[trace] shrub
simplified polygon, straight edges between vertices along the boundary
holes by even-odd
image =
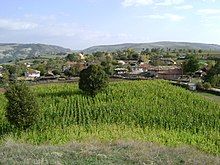
[[[58,70],[56,69],[51,72],[55,75],[60,75],[61,72]]]
[[[93,97],[95,97],[96,94],[101,91],[107,86],[108,82],[108,78],[105,72],[102,68],[101,66],[97,65],[90,65],[89,67],[81,71],[79,77],[80,77],[79,84],[79,88],[87,94]]]
[[[204,81],[207,82],[208,82],[214,87],[215,87],[219,88],[220,86],[220,61],[219,61],[214,65],[216,66],[214,66],[208,71],[206,76],[204,77]]]
[[[183,63],[183,69],[184,73],[188,74],[192,74],[199,69],[199,60],[194,56],[191,55],[188,57],[189,59]]]
[[[198,85],[195,87],[199,90],[203,90],[204,89],[203,84],[202,82],[199,82],[195,85]]]
[[[210,89],[212,87],[210,83],[206,82],[203,84],[203,87],[206,89]]]
[[[36,121],[39,115],[39,107],[34,94],[25,83],[16,83],[14,82],[9,85],[5,94],[5,95],[8,100],[8,104],[6,110],[6,117],[10,123],[16,127],[23,129],[25,129],[33,125]]]

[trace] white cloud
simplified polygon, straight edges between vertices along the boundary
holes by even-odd
[[[160,6],[166,6],[179,5],[184,3],[184,0],[123,0],[122,3],[122,4],[124,7],[128,7],[135,6],[135,7],[140,6],[155,5]]]
[[[220,9],[214,9],[208,8],[210,9],[206,8],[208,9],[202,9],[198,10],[198,13],[201,15],[219,15],[220,13]]]
[[[143,6],[152,4],[155,2],[152,0],[123,0],[122,4],[124,7],[137,6]]]
[[[161,15],[157,14],[159,15],[156,14],[154,15],[150,15],[144,16],[145,18],[156,19],[164,19],[167,18],[163,15]]]
[[[176,22],[176,21],[180,21],[184,19],[184,17],[179,15],[168,13],[164,13],[166,14],[162,14],[148,15],[144,16],[144,18],[154,19],[163,20],[168,19],[168,20]]]
[[[31,22],[22,21],[18,20],[2,19],[0,19],[0,29],[11,30],[28,30],[36,28],[38,25],[38,24]]]
[[[211,1],[212,2],[216,2],[216,0],[202,0],[205,2],[210,2]]]
[[[177,6],[176,9],[183,10],[188,10],[193,9],[193,6],[191,5],[184,5],[180,6]]]
[[[164,0],[164,1],[157,3],[156,4],[156,5],[165,6],[179,5],[184,3],[184,0]]]

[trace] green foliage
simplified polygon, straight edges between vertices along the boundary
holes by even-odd
[[[183,63],[183,69],[184,73],[188,74],[192,74],[193,73],[199,69],[199,60],[193,55],[192,55],[188,57],[188,60]]]
[[[114,71],[112,63],[103,61],[102,63],[101,61],[101,67],[102,65],[103,69],[107,75],[111,75],[115,72]]]
[[[76,54],[74,53],[70,54],[68,54],[66,58],[67,61],[77,61],[77,59],[78,59]]]
[[[13,82],[15,83],[10,84],[6,91],[5,96],[8,100],[8,104],[6,110],[6,117],[10,123],[16,127],[20,128],[25,129],[33,125],[36,121],[38,117],[39,113],[39,107],[35,97],[33,93],[29,88],[28,86],[27,86],[23,83],[17,83]]]
[[[51,72],[55,75],[60,75],[62,73],[58,70],[56,69]]]
[[[10,75],[15,74],[16,74],[16,66],[14,65],[5,65],[6,70],[8,71]]]
[[[211,84],[207,82],[206,81],[203,85],[204,88],[206,89],[210,89],[211,88]]]
[[[2,83],[8,83],[10,76],[9,72],[7,71],[9,70],[5,70],[2,74]]]
[[[7,76],[5,77],[7,77],[11,80],[16,80],[17,76],[17,69],[15,65],[6,65],[4,66],[5,70],[5,76],[7,73]]]
[[[204,89],[203,84],[202,82],[198,82],[196,85],[196,87],[199,91],[200,90]]]
[[[77,76],[79,74],[79,70],[75,67],[71,67],[71,68],[65,70],[64,73],[65,76],[72,77]]]
[[[46,64],[46,70],[49,71],[53,70],[57,70],[61,71],[61,69],[64,63],[64,61],[60,59],[50,59],[52,60],[48,60]]]
[[[105,72],[102,68],[101,66],[97,65],[90,65],[89,67],[81,71],[79,77],[80,77],[79,84],[79,88],[87,94],[93,97],[98,93],[104,89],[105,89],[108,83],[108,78]]]
[[[131,55],[133,60],[138,60],[139,58],[139,54],[138,53],[134,53]]]
[[[13,139],[17,139],[35,144],[60,144],[75,140],[99,139],[108,141],[121,140],[125,139],[147,141],[161,143],[168,145],[190,145],[205,151],[217,154],[220,153],[219,143],[220,135],[220,122],[219,118],[220,114],[220,107],[217,103],[207,100],[201,96],[178,87],[172,85],[165,81],[150,80],[148,81],[133,81],[117,82],[111,83],[105,92],[97,94],[95,98],[92,98],[81,95],[76,84],[62,84],[40,85],[33,87],[38,97],[42,114],[39,119],[29,131],[20,133],[10,127],[3,116],[5,109],[5,98],[0,94],[0,126],[0,134],[5,135],[5,130],[13,130],[13,133],[6,135]]]
[[[40,71],[40,75],[43,76],[47,73],[46,66],[45,64],[39,64],[36,68],[36,70]]]
[[[208,82],[214,87],[220,87],[220,61],[218,61],[208,72],[206,76],[204,77],[204,81],[207,82]]]

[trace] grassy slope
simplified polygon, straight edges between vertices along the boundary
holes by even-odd
[[[218,96],[213,94],[202,92],[197,93],[205,98],[212,100],[219,104],[220,104],[220,96]]]
[[[134,81],[130,82],[125,82],[111,83],[107,93],[99,94],[94,100],[83,96],[78,90],[76,84],[64,84],[45,86],[38,86],[34,87],[38,97],[41,106],[42,114],[41,118],[37,124],[30,130],[21,132],[13,129],[7,122],[4,117],[4,110],[6,101],[2,94],[0,95],[1,137],[2,142],[9,138],[22,142],[26,142],[36,144],[62,144],[73,140],[82,141],[90,139],[98,139],[102,141],[112,141],[120,139],[148,141],[157,142],[171,146],[182,145],[191,145],[208,152],[218,154],[220,153],[219,142],[220,135],[219,134],[220,121],[219,119],[220,109],[219,105],[205,99],[181,88],[175,87],[163,81]]]

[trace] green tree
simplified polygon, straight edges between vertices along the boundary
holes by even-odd
[[[112,63],[103,61],[102,63],[101,61],[101,66],[102,66],[104,71],[105,71],[107,75],[112,75],[114,71]]]
[[[77,63],[77,64],[64,71],[64,75],[70,77],[79,76],[80,71],[83,69],[81,65],[79,64],[81,63]]]
[[[16,80],[17,78],[17,69],[15,65],[5,65],[5,69],[8,70],[5,72],[9,73],[9,79],[12,80]]]
[[[199,61],[195,56],[191,55],[192,56],[189,56],[187,60],[183,63],[183,69],[184,73],[188,74],[192,74],[193,73],[199,69]]]
[[[46,66],[46,65],[42,63],[43,64],[39,64],[36,68],[36,70],[40,71],[40,75],[43,76],[47,73]]]
[[[198,51],[198,53],[202,53],[203,52],[200,48]]]
[[[204,77],[204,81],[206,82],[209,82],[212,86],[216,87],[220,87],[220,61],[219,61],[206,73],[208,74]]]
[[[23,129],[25,129],[31,126],[36,122],[39,115],[39,107],[36,99],[34,94],[25,83],[18,83],[14,82],[8,85],[5,95],[8,100],[8,104],[6,110],[6,117],[10,123],[18,128]]]
[[[60,75],[61,73],[59,70],[55,69],[51,72],[55,75]]]
[[[4,83],[8,83],[9,82],[10,74],[8,71],[9,70],[5,70],[2,74],[3,78],[2,76],[2,82]]]
[[[77,61],[77,59],[78,59],[76,54],[74,53],[70,54],[68,54],[66,58],[66,60],[71,61]]]
[[[81,71],[79,77],[80,77],[79,84],[79,88],[86,93],[86,94],[91,96],[94,97],[96,96],[96,94],[103,90],[107,86],[108,82],[108,78],[107,75],[100,65],[90,65],[89,67]]]

